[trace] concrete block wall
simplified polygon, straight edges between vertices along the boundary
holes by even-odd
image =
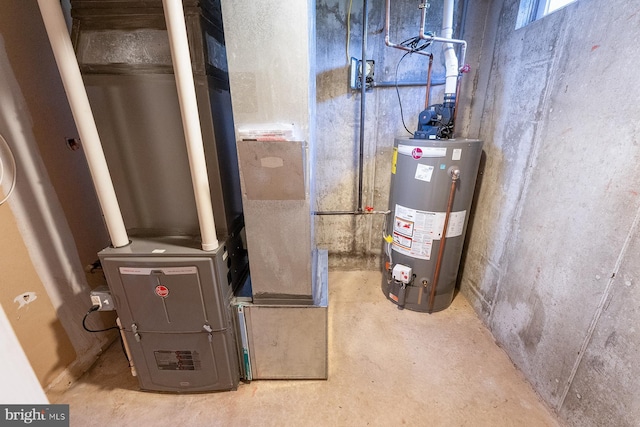
[[[636,329],[640,318],[640,301],[638,293],[638,222],[640,217],[639,128],[640,107],[635,101],[640,94],[633,65],[640,57],[636,43],[640,26],[640,9],[620,0],[609,1],[605,7],[592,0],[580,0],[516,31],[518,0],[471,2],[465,39],[481,41],[482,49],[472,57],[477,63],[472,86],[465,86],[465,96],[472,101],[463,116],[463,127],[485,140],[485,160],[462,278],[461,288],[505,350],[543,398],[569,425],[584,426],[610,425],[623,426],[637,425],[640,414],[640,401],[635,391],[640,388],[640,369],[636,361],[640,338]]]

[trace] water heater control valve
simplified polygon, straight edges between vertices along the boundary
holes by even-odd
[[[392,270],[392,278],[397,281],[405,284],[409,284],[412,279],[412,268],[401,264],[395,264]]]

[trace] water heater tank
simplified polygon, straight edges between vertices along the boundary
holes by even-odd
[[[433,312],[446,309],[452,303],[470,209],[482,151],[482,141],[471,139],[431,140],[407,138],[397,138],[394,145],[389,209],[391,213],[387,220],[386,228],[388,236],[385,245],[389,256],[386,273],[383,279],[382,289],[387,298],[402,308],[425,312]],[[392,273],[397,265],[410,268],[412,275],[408,280],[399,280]],[[443,234],[446,221],[447,233]]]

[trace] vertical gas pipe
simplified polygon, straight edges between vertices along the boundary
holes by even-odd
[[[92,179],[103,214],[113,247],[121,247],[128,244],[129,240],[108,168],[78,64],[72,45],[59,0],[38,0],[39,7],[68,99],[71,109],[83,146]]]
[[[202,240],[202,248],[205,252],[214,250],[219,246],[215,228],[208,176],[207,172],[200,121],[199,119],[196,95],[188,43],[184,12],[182,0],[163,0],[164,13],[169,37],[172,59],[178,94],[193,186]]]
[[[427,76],[426,88],[425,103],[425,109],[428,109],[430,104],[431,79],[433,63],[433,55],[429,53],[429,60]]]
[[[362,12],[363,16],[362,21],[362,50],[361,73],[361,95],[360,118],[359,152],[359,163],[358,186],[358,203],[357,212],[363,212],[363,193],[364,145],[365,133],[364,135],[365,123],[366,91],[366,67],[367,63],[366,58],[368,23],[367,0],[363,0],[363,7]]]

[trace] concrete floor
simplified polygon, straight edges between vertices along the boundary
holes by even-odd
[[[330,298],[329,321],[329,379],[325,381],[255,381],[240,385],[237,391],[187,395],[160,394],[138,391],[136,379],[130,376],[118,342],[112,345],[89,372],[62,395],[51,398],[53,403],[69,403],[72,426],[276,426],[385,426],[408,425],[433,426],[559,426],[557,419],[544,405],[477,317],[463,295],[458,295],[449,309],[433,315],[399,310],[382,295],[380,288],[381,273],[362,272],[332,272],[329,276]]]

